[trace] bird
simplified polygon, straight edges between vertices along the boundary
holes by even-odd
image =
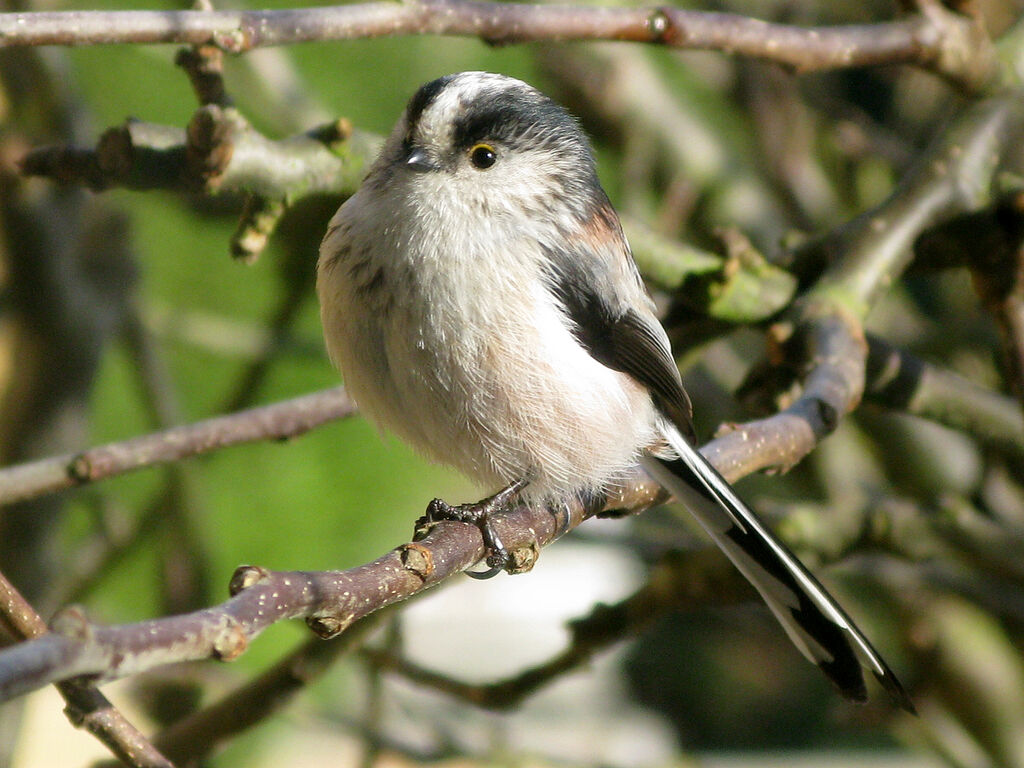
[[[600,494],[615,488],[637,464],[683,504],[759,593],[796,647],[850,700],[867,700],[863,669],[872,673],[900,708],[913,712],[911,699],[891,669],[833,597],[757,517],[697,449],[691,406],[666,334],[634,262],[618,216],[600,182],[591,145],[575,117],[529,84],[505,75],[472,71],[446,75],[417,89],[357,191],[340,206],[323,237],[317,268],[317,290],[327,351],[362,413],[383,430],[391,431],[431,459],[457,469],[497,493],[483,502],[453,507],[435,499],[427,517],[466,520],[480,524],[492,563],[503,567],[508,555],[488,521],[489,514],[514,498],[526,504],[558,504],[575,495]]]

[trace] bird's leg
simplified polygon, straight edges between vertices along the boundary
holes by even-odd
[[[479,579],[490,578],[506,568],[511,560],[511,554],[504,546],[493,526],[491,517],[494,513],[507,507],[509,502],[528,484],[528,480],[520,479],[510,484],[490,497],[477,502],[454,506],[437,497],[429,503],[425,515],[418,520],[416,525],[417,531],[440,521],[455,521],[471,523],[480,529],[487,552],[486,560],[489,570],[481,572],[466,572],[469,576]]]

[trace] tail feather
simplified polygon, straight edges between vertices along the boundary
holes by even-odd
[[[715,542],[759,592],[790,638],[806,658],[817,665],[845,696],[860,702],[868,698],[861,667],[869,670],[889,693],[896,704],[909,712],[915,711],[910,698],[894,674],[845,612],[820,583],[799,561],[759,520],[715,469],[675,429],[666,429],[669,442],[679,458],[668,459],[646,456],[642,462],[649,473],[687,507]]]

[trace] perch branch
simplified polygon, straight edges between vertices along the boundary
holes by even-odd
[[[570,639],[564,649],[543,663],[504,679],[485,683],[468,682],[425,668],[390,650],[364,646],[358,653],[367,663],[466,702],[493,710],[508,710],[566,672],[588,664],[596,654],[643,631],[667,611],[690,610],[743,602],[753,597],[749,583],[713,550],[665,556],[652,571],[648,582],[622,602],[596,606],[588,616],[569,622]],[[971,573],[1003,578],[1015,586],[1021,582],[1022,533],[1004,528],[960,499],[947,500],[936,520],[936,511],[896,497],[884,497],[848,511],[850,525],[836,525],[834,517],[818,508],[808,515],[799,511],[787,517],[785,531],[788,544],[822,555],[821,562],[840,560],[854,551],[881,550],[915,562],[936,561],[948,572],[956,572],[955,558],[970,559]]]
[[[401,546],[370,563],[341,572],[273,572],[245,565],[237,570],[231,584],[232,598],[223,604],[195,612],[120,626],[103,626],[90,623],[79,608],[67,608],[54,619],[49,634],[0,651],[0,702],[54,682],[79,677],[98,683],[140,673],[170,663],[211,658],[230,661],[245,651],[250,641],[277,621],[301,618],[321,637],[334,637],[356,621],[384,607],[406,599],[470,567],[484,555],[484,545],[478,528],[464,523],[440,523],[419,540]],[[605,510],[641,510],[665,498],[663,491],[649,479],[640,476],[612,498],[585,505],[578,500],[553,510],[519,505],[494,519],[498,534],[512,552],[516,570],[530,570],[539,550],[592,515]]]
[[[67,609],[55,618],[51,633],[0,652],[0,702],[54,682],[79,677],[98,683],[136,674],[172,663],[212,658],[231,661],[246,650],[250,641],[271,625],[282,620],[302,618],[322,637],[335,637],[354,622],[378,610],[411,597],[472,566],[485,552],[479,529],[466,523],[440,522],[421,539],[399,547],[368,564],[339,572],[274,572],[250,566],[239,568],[232,580],[232,598],[223,604],[190,613],[121,626],[93,625],[78,608]],[[511,550],[516,572],[530,570],[540,549],[591,516],[608,511],[640,511],[666,499],[663,489],[639,473],[613,497],[585,504],[577,499],[554,510],[519,505],[495,517],[496,532]],[[734,461],[738,452],[724,449],[720,438],[702,450],[730,481],[739,478],[738,469],[758,461]],[[747,452],[774,451],[769,442],[747,443]]]
[[[85,11],[0,14],[0,46],[181,43],[196,46],[211,44],[234,54],[260,47],[317,41],[420,34],[472,36],[494,45],[546,40],[616,40],[651,43],[680,48],[718,50],[770,60],[802,72],[882,64],[909,63],[924,67],[974,91],[992,80],[996,71],[994,50],[977,19],[929,5],[924,12],[886,23],[809,27],[772,23],[735,14],[681,10],[673,7],[629,8],[474,2],[470,0],[434,0],[430,2],[372,3],[317,8],[247,11]]]

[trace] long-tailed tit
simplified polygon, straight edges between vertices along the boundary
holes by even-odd
[[[497,489],[500,502],[515,494],[530,503],[557,503],[573,494],[599,493],[615,486],[637,463],[683,503],[761,595],[798,649],[852,699],[867,698],[861,668],[869,670],[904,708],[912,710],[910,700],[893,673],[839,605],[783,544],[761,523],[694,446],[691,408],[668,342],[634,264],[616,214],[598,180],[590,145],[573,117],[526,83],[497,74],[466,72],[431,81],[415,93],[361,187],[334,215],[321,247],[317,284],[327,348],[363,414],[431,457]],[[500,562],[506,554],[484,522],[485,538]]]

